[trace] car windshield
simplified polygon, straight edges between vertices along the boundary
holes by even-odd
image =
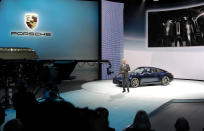
[[[139,73],[140,74],[144,72],[144,68],[136,68],[136,69],[132,71],[135,73]]]

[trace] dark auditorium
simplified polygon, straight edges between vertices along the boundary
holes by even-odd
[[[204,131],[204,34],[204,0],[198,0],[0,0],[0,131]]]

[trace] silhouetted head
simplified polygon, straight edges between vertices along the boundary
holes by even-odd
[[[125,64],[126,64],[126,59],[122,59],[122,63]]]
[[[71,103],[63,101],[50,101],[48,102],[44,102],[39,104],[39,113],[38,115],[40,119],[36,122],[38,123],[35,128],[38,128],[35,130],[67,130],[67,131],[72,129],[73,128],[77,130],[77,127],[78,129],[81,125],[76,122],[78,122],[80,121],[80,117],[79,119],[78,115],[79,114],[75,108]],[[77,124],[80,125],[80,126],[77,126]]]
[[[18,119],[14,119],[9,121],[4,125],[4,131],[23,131],[24,128],[22,122]]]
[[[108,118],[109,114],[109,112],[106,108],[102,107],[98,107],[100,108],[96,108],[95,110],[97,114],[97,116],[101,118],[104,124],[104,125],[108,126],[109,124]]]
[[[99,107],[94,110],[97,112],[97,115],[107,117],[107,119],[109,115],[109,111],[105,108],[103,107]]]
[[[133,127],[138,129],[141,130],[150,130],[151,129],[151,125],[148,114],[144,111],[143,110],[139,110],[141,111],[138,111],[136,115],[133,123]]]
[[[5,119],[5,112],[4,108],[1,107],[1,104],[0,106],[0,126],[4,123]]]
[[[181,118],[178,118],[175,124],[175,127],[176,131],[188,131],[190,129],[188,121],[183,117],[179,117]]]

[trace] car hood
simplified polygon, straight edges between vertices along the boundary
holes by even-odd
[[[129,75],[138,75],[139,73],[130,72]]]
[[[129,72],[129,74],[128,72],[129,76],[135,75],[139,75],[139,73]],[[123,75],[119,73],[119,74],[114,77],[116,78],[123,77],[121,76]]]

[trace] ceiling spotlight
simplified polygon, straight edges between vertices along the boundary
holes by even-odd
[[[158,2],[160,0],[153,0],[154,2]]]

